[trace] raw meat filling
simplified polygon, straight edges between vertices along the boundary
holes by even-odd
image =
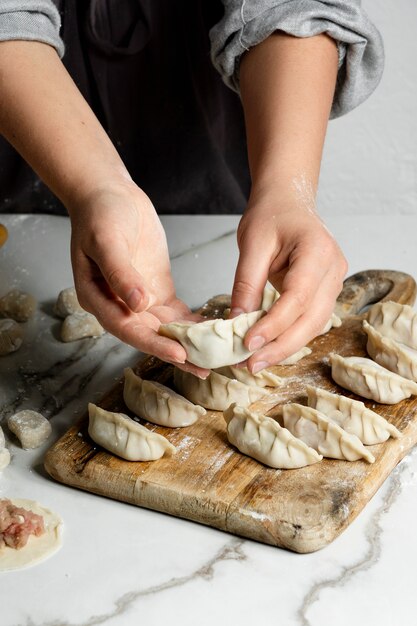
[[[31,535],[39,536],[45,533],[43,517],[29,510],[15,506],[9,499],[0,499],[0,550],[5,546],[17,549],[24,547]]]

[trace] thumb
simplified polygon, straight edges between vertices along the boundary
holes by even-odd
[[[144,277],[132,266],[126,244],[122,241],[113,239],[110,246],[104,250],[103,249],[97,250],[94,260],[111,290],[134,312],[138,312],[146,310],[149,304],[149,294]]]
[[[250,312],[258,309],[262,300],[263,291],[267,281],[269,272],[269,259],[262,256],[262,245],[256,245],[254,238],[250,241],[247,241],[240,246],[240,253],[235,275],[231,303],[231,317],[244,312]]]

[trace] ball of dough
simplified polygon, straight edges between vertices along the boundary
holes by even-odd
[[[23,340],[23,329],[17,322],[12,319],[0,319],[0,356],[3,356],[13,352],[19,349]]]
[[[4,447],[3,449],[0,449],[0,471],[1,471],[10,464],[10,453],[8,449]]]
[[[76,291],[74,287],[70,287],[61,291],[58,296],[57,300],[54,306],[54,314],[61,318],[65,318],[69,315],[76,313],[83,313],[84,311],[80,305],[77,296]]]
[[[41,414],[31,410],[23,410],[8,418],[8,426],[11,432],[15,434],[24,449],[33,449],[38,447],[43,444],[50,435],[52,430],[51,426],[48,420],[43,416]]]
[[[0,299],[0,316],[10,318],[19,322],[26,322],[34,313],[36,309],[36,299],[31,295],[16,289],[9,292]]]
[[[105,333],[103,328],[94,316],[86,312],[76,313],[67,316],[64,320],[61,327],[61,337],[62,341],[67,342],[75,341],[76,340],[87,337],[98,337]]]

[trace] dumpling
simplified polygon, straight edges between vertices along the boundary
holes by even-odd
[[[306,356],[310,355],[313,351],[311,349],[307,347],[303,347],[295,353],[291,355],[279,363],[278,365],[293,365],[297,363],[303,358]]]
[[[253,375],[247,368],[239,368],[232,366],[225,366],[214,371],[228,378],[237,380],[248,385],[258,387],[280,387],[283,383],[283,379],[271,372],[265,369]]]
[[[342,324],[342,320],[334,313],[333,313],[320,334],[324,334],[328,332],[331,328],[335,327],[336,328],[341,326]]]
[[[326,457],[344,460],[353,461],[364,458],[370,463],[374,463],[375,459],[371,453],[365,448],[357,436],[346,432],[337,424],[332,421],[323,414],[313,408],[294,403],[283,405],[283,422],[285,427],[296,437]]]
[[[222,319],[208,320],[200,323],[184,322],[176,322],[160,325],[159,334],[179,341],[186,351],[188,361],[203,368],[214,369],[228,365],[233,365],[246,359],[254,353],[247,350],[243,343],[244,338],[248,330],[264,315],[264,311],[255,311],[249,314],[244,313],[232,319],[226,320]]]
[[[261,310],[268,311],[275,303],[279,298],[280,294],[274,287],[270,285],[266,285],[263,292],[263,296],[261,306]]]
[[[280,426],[277,421],[267,416],[255,413],[234,403],[223,413],[227,426],[227,434],[229,442],[236,446],[242,453],[255,459],[273,468],[280,469],[291,469],[304,467],[322,460],[322,456],[302,441],[293,436],[287,429]]]
[[[417,384],[398,375],[380,366],[380,365],[369,359],[361,357],[345,357],[335,354],[330,354],[330,361],[332,369],[332,379],[341,386],[352,391],[357,394],[383,404],[395,404],[413,395],[417,395]]]
[[[400,343],[388,337],[385,337],[372,326],[363,320],[363,328],[368,337],[367,346],[367,351],[371,358],[382,366],[406,378],[417,381],[417,350]]]
[[[163,436],[149,430],[124,414],[107,411],[89,402],[88,408],[89,416],[88,433],[93,441],[107,450],[126,460],[133,461],[149,461],[156,460],[165,455],[170,456],[176,453],[176,448]]]
[[[123,397],[126,405],[136,415],[153,423],[168,427],[183,427],[191,425],[195,422],[202,416],[206,414],[206,410],[202,406],[198,406],[192,403],[169,388],[155,381],[144,380],[135,374],[131,368],[127,368],[123,371],[125,376]]]
[[[230,379],[222,375],[212,371],[207,378],[203,380],[187,372],[175,368],[174,373],[174,383],[177,389],[189,400],[208,409],[222,411],[228,408],[234,402],[245,407],[265,396],[268,392],[261,388],[247,385],[239,381]]]
[[[383,417],[368,408],[360,401],[326,391],[326,390],[308,385],[306,389],[308,398],[308,406],[314,408],[328,417],[331,421],[335,422],[347,432],[355,435],[366,445],[372,445],[384,442],[390,437],[399,438],[401,434],[394,425],[390,423]]]
[[[368,311],[367,320],[372,327],[384,336],[406,345],[417,350],[417,314],[411,306],[389,301],[374,304]]]

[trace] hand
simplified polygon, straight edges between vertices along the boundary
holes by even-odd
[[[249,350],[257,350],[247,361],[248,368],[254,373],[283,360],[305,345],[322,331],[334,308],[335,301],[342,288],[343,278],[347,271],[347,263],[338,245],[315,211],[297,202],[290,202],[278,212],[275,201],[249,206],[240,223],[238,230],[238,242],[240,253],[232,295],[232,315],[255,310],[260,307],[264,286],[268,279],[281,292],[281,297],[264,317],[248,331],[244,341]]]
[[[132,182],[127,179],[125,183],[99,190],[69,209],[72,225],[71,253],[75,284],[81,306],[96,316],[104,328],[123,341],[146,353],[150,353],[205,378],[209,371],[185,362],[187,353],[178,342],[158,335],[159,324],[179,319],[195,319],[188,307],[176,297],[171,272],[165,233],[150,199]]]

